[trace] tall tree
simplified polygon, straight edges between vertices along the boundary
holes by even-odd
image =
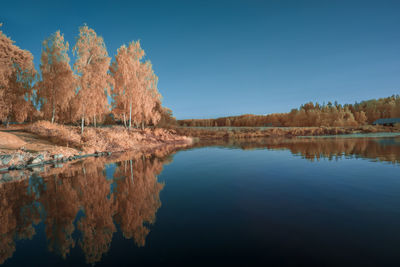
[[[52,124],[59,114],[66,111],[71,100],[75,93],[76,84],[74,75],[69,63],[70,59],[68,55],[69,43],[64,41],[64,37],[58,30],[43,42],[43,46],[40,69],[42,78],[37,87],[38,89],[38,95],[41,105],[41,109],[45,118],[51,119]]]
[[[27,117],[28,113],[34,108],[30,100],[32,92],[32,85],[36,77],[36,73],[33,62],[33,56],[29,51],[21,49],[17,46],[13,44],[15,43],[0,30],[0,120],[6,120],[8,122],[13,119],[19,122],[24,121]]]
[[[114,114],[118,117],[123,116],[125,122],[126,114],[129,114],[129,129],[132,125],[133,108],[137,109],[140,103],[140,94],[141,90],[140,86],[139,77],[141,69],[141,60],[144,56],[144,51],[141,47],[139,41],[133,41],[127,47],[124,45],[119,48],[115,57],[115,60],[110,69],[112,75],[114,79],[114,92],[116,104],[116,109],[114,109]]]
[[[161,117],[160,107],[161,105],[161,96],[157,89],[158,78],[154,73],[151,63],[148,61],[143,62],[141,61],[145,54],[138,41],[132,41],[127,48],[124,44],[119,48],[117,52],[116,58],[110,69],[112,75],[114,79],[114,92],[115,106],[113,110],[114,115],[119,118],[123,118],[125,123],[126,114],[129,114],[129,129],[132,125],[132,122],[137,125],[141,124],[143,129],[144,124],[152,123],[157,124]]]
[[[73,50],[74,54],[78,57],[74,65],[74,70],[79,74],[79,89],[77,99],[76,116],[81,118],[81,133],[83,133],[85,121],[89,122],[91,118],[96,125],[96,116],[104,114],[108,111],[108,101],[107,97],[110,90],[110,78],[108,74],[110,60],[102,37],[98,36],[94,30],[85,25],[79,28],[79,36]]]
[[[161,96],[157,89],[158,79],[153,70],[150,61],[147,61],[141,64],[141,69],[139,77],[140,85],[140,104],[138,105],[141,116],[140,120],[143,129],[145,124],[149,124],[151,123],[155,125],[157,124],[161,117],[161,115],[159,111],[156,107],[161,104]]]

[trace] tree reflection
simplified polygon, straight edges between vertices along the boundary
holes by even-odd
[[[113,235],[119,226],[125,238],[132,239],[139,246],[144,246],[146,238],[150,230],[148,225],[154,223],[157,211],[161,205],[159,194],[164,185],[158,181],[157,175],[161,173],[163,166],[166,162],[165,153],[158,153],[159,157],[149,154],[127,154],[121,155],[117,158],[92,158],[56,169],[49,170],[44,173],[34,174],[27,180],[11,182],[0,184],[0,264],[12,256],[15,250],[15,241],[22,239],[31,239],[35,234],[34,225],[44,221],[46,235],[49,249],[65,259],[77,243],[84,253],[87,263],[97,263],[110,248]],[[107,178],[105,167],[108,161],[115,162],[115,172]]]
[[[31,239],[35,234],[35,225],[43,221],[49,249],[65,259],[76,245],[84,252],[87,263],[97,263],[110,248],[112,238],[118,226],[125,238],[133,240],[137,246],[143,246],[150,231],[149,225],[155,223],[157,210],[161,207],[160,193],[165,184],[159,182],[157,176],[171,159],[167,155],[174,151],[165,148],[151,153],[114,155],[110,158],[92,158],[31,174],[29,179],[15,180],[0,184],[0,264],[12,256],[16,248],[16,241],[22,239]],[[286,149],[308,160],[314,161],[322,158],[333,159],[343,157],[359,157],[396,163],[400,163],[400,140],[395,138],[381,139],[360,138],[352,139],[305,138],[281,139],[275,138],[240,141],[230,140],[226,142],[210,141],[196,144],[196,146],[228,146],[246,149],[264,148],[273,149]],[[105,175],[108,164],[112,166]],[[19,173],[7,173],[7,175],[16,175]]]
[[[111,181],[106,179],[105,174],[103,169],[103,165],[89,164],[84,164],[82,176],[78,180],[80,193],[79,198],[81,204],[85,215],[78,221],[78,227],[82,234],[82,238],[80,241],[80,245],[86,257],[86,261],[89,263],[94,263],[100,260],[103,254],[109,250],[113,234],[116,230],[113,220],[113,216],[115,213],[115,208],[114,197],[110,196],[110,187]]]
[[[39,204],[35,201],[36,195],[28,190],[31,180],[22,181],[0,184],[0,265],[13,254],[15,250],[15,241],[22,239],[31,239],[35,234],[35,229],[32,225],[39,223],[40,219]]]
[[[390,162],[396,164],[400,164],[400,138],[382,138],[378,139],[372,138],[260,138],[240,140],[209,140],[198,143],[194,146],[202,147],[203,146],[225,146],[239,148],[246,150],[252,149],[265,148],[273,150],[290,150],[291,154],[299,155],[305,159],[312,161],[317,161],[323,158],[331,160],[343,157],[357,157],[380,161]]]
[[[143,223],[153,224],[155,220],[155,215],[158,209],[161,205],[159,194],[164,185],[158,182],[156,176],[161,172],[163,164],[156,158],[142,158],[134,161],[130,160],[119,163],[114,176],[116,178],[117,190],[116,198],[117,210],[116,222],[120,225],[122,231],[125,238],[129,239],[133,238],[135,242],[138,246],[144,246],[146,237],[150,230]]]
[[[57,252],[65,259],[71,248],[75,246],[75,242],[71,236],[75,229],[73,222],[79,209],[79,201],[77,193],[73,185],[73,177],[63,174],[58,175],[52,175],[47,177],[46,182],[47,190],[43,192],[40,198],[40,201],[47,213],[45,221],[45,230],[48,241],[48,250]]]

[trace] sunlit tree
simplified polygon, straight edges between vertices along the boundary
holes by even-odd
[[[31,101],[33,83],[36,77],[36,73],[33,62],[33,56],[29,51],[21,49],[17,46],[13,44],[15,43],[0,30],[0,120],[6,120],[7,124],[11,120],[15,120],[22,123],[27,117],[29,112],[32,112],[34,108]]]
[[[132,110],[133,108],[137,109],[140,102],[141,94],[140,96],[141,90],[139,81],[141,61],[144,55],[144,51],[141,47],[139,41],[135,42],[133,41],[127,47],[124,45],[119,48],[115,57],[115,60],[110,69],[114,79],[114,92],[116,104],[115,115],[121,117],[122,114],[125,122],[126,114],[129,114],[129,129],[132,125]]]
[[[119,118],[124,120],[124,125],[128,114],[129,122],[129,129],[132,125],[132,122],[137,125],[141,124],[143,129],[144,124],[152,123],[157,124],[161,117],[160,113],[156,108],[157,104],[161,104],[161,96],[157,89],[158,78],[155,74],[149,61],[141,62],[145,54],[141,46],[139,41],[135,42],[133,41],[127,46],[123,45],[118,50],[110,70],[114,79],[114,92],[115,105],[113,111],[114,115]]]
[[[85,121],[89,122],[93,118],[93,122],[96,126],[96,116],[105,114],[109,110],[108,105],[108,100],[107,96],[109,95],[111,81],[108,73],[110,60],[102,37],[98,36],[94,30],[85,25],[79,28],[79,36],[73,50],[74,54],[78,57],[74,65],[74,69],[79,76],[77,102],[76,100],[75,116],[81,118],[81,132],[83,133]]]
[[[43,42],[43,46],[40,69],[41,71],[41,80],[37,86],[41,110],[43,112],[44,118],[49,119],[53,123],[56,117],[59,117],[59,114],[67,111],[70,101],[75,94],[76,80],[69,64],[70,59],[68,55],[69,43],[64,41],[64,37],[58,30]]]

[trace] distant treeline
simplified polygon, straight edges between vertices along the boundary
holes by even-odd
[[[369,124],[380,118],[389,118],[400,117],[400,95],[394,95],[386,98],[368,100],[360,103],[340,105],[336,102],[332,104],[331,102],[324,104],[315,103],[310,102],[300,106],[298,109],[293,109],[288,113],[278,113],[266,115],[255,115],[247,114],[239,116],[224,117],[213,119],[197,119],[179,120],[178,123],[180,126],[199,127],[219,127],[223,126],[246,127],[257,127],[270,126],[279,127],[283,126],[290,127],[329,126],[357,126]]]

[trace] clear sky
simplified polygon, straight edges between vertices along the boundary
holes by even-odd
[[[0,20],[3,24],[2,30],[15,41],[17,45],[32,52],[37,66],[40,62],[41,42],[56,30],[60,30],[73,47],[80,25],[86,23],[104,38],[109,54],[114,56],[118,47],[131,41],[139,39],[159,78],[159,89],[163,97],[163,104],[170,108],[178,119],[191,118],[206,118],[249,113],[258,114],[285,112],[308,101],[349,103],[374,98],[384,97],[400,93],[400,1],[337,0],[333,1],[318,0],[314,1],[259,1],[255,0],[229,1],[208,0],[188,1],[161,0],[157,1],[29,1],[10,0],[0,2]]]

